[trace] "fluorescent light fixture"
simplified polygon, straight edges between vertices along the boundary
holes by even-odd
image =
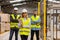
[[[50,1],[54,1],[52,0],[47,0]]]
[[[56,3],[60,3],[60,1],[52,0],[48,0],[48,1]]]
[[[13,6],[16,6],[26,4],[26,2],[24,3],[13,4]]]
[[[16,6],[21,5],[23,4],[13,4],[13,6]]]
[[[15,1],[10,1],[10,3],[11,3],[22,1],[26,1],[24,0],[13,0]]]

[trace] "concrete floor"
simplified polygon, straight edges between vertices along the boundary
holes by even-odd
[[[7,33],[0,34],[0,40],[9,40],[9,33],[11,32],[5,32]],[[18,34],[18,40],[21,40],[20,36]],[[12,40],[15,40],[14,34]],[[36,40],[35,34],[34,36],[34,40]],[[30,36],[29,35],[28,40],[30,40]],[[40,40],[42,40],[41,37]]]

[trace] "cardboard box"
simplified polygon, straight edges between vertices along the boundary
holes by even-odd
[[[10,15],[8,14],[0,14],[1,20],[1,22],[10,22]]]
[[[5,31],[5,23],[0,23],[0,33],[4,33]]]
[[[10,23],[5,23],[5,31],[9,31],[10,29]]]
[[[10,21],[10,17],[9,14],[5,14],[3,15],[5,20],[2,21],[9,22]]]
[[[10,26],[9,21],[10,23],[10,19],[9,16],[10,18],[9,14],[0,14],[0,33],[4,33],[6,29],[7,30],[10,30]]]

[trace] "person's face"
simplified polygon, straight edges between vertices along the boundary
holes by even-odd
[[[24,13],[23,16],[26,17],[27,15],[27,13]]]
[[[36,15],[37,15],[37,11],[34,11],[33,14]]]
[[[14,10],[14,13],[17,13],[18,10]]]

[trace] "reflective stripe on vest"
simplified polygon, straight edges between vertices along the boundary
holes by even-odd
[[[14,14],[11,14],[12,18],[15,19],[17,19],[21,16],[19,15],[18,14],[16,18],[15,18]]]
[[[11,28],[15,27],[18,28],[18,23],[12,23],[11,21],[10,26]]]
[[[18,23],[15,23],[11,22],[10,25],[11,28],[16,27],[18,28]],[[19,18],[20,16],[21,15],[17,15],[15,19],[14,13],[13,15],[12,13],[11,15],[14,20]]]
[[[31,28],[41,28],[41,26],[40,25],[36,26],[38,25],[31,25]]]
[[[20,35],[29,35],[30,31],[30,29],[26,28],[20,28]]]
[[[40,23],[39,23],[32,25],[31,23],[31,28],[41,28]],[[36,19],[33,15],[31,18],[31,21],[36,21],[40,19],[40,16],[36,16]]]
[[[26,20],[25,21],[22,17],[23,26],[25,26],[29,25],[30,21],[30,18],[29,18]]]
[[[35,17],[33,16],[31,17],[32,21],[36,21],[39,20],[40,17],[38,16]]]
[[[22,27],[24,28],[20,28],[20,35],[29,35],[30,31],[30,27],[28,28]],[[23,19],[25,18],[21,18],[22,22],[23,22],[23,26],[27,26],[30,22],[30,18],[29,18],[26,20]]]

